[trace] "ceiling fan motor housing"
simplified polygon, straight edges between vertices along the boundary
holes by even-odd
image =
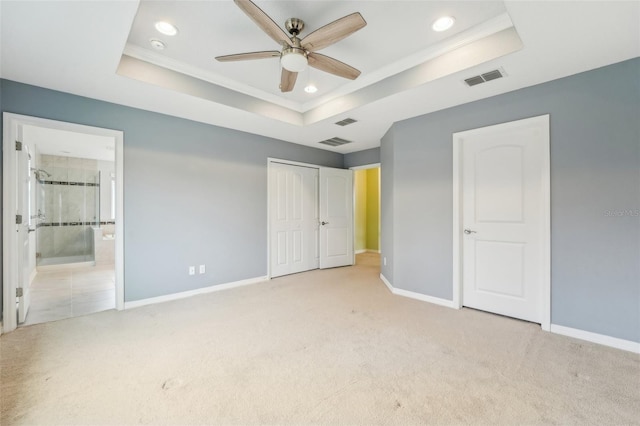
[[[304,26],[304,21],[300,19],[296,18],[289,18],[285,23],[285,27],[289,33],[293,36],[296,36],[303,30]]]

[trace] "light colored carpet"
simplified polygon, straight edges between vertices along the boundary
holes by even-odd
[[[640,424],[640,356],[634,354],[543,332],[536,325],[467,309],[454,310],[392,295],[378,278],[379,269],[372,255],[364,255],[358,266],[298,274],[246,287],[120,312],[114,311],[23,328],[1,337],[1,424],[329,424]]]

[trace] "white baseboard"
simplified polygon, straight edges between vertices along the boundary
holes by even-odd
[[[360,254],[365,253],[368,251],[365,249],[358,249],[360,250],[355,250],[354,253],[356,254]]]
[[[387,287],[392,294],[394,292],[394,288],[391,284],[381,272],[380,274],[380,278]]]
[[[367,249],[366,252],[379,254],[380,252],[380,250],[373,250]]]
[[[554,324],[550,325],[550,332],[587,341],[607,346],[640,354],[640,342],[636,342],[612,337],[610,336],[599,334]]]
[[[383,282],[388,288],[392,294],[410,298],[434,304],[455,309],[456,309],[453,301],[448,300],[426,295],[410,291],[395,288],[386,278],[383,274],[380,274],[380,277]]]
[[[226,290],[238,287],[254,284],[268,280],[268,276],[260,276],[262,277],[257,277],[233,282],[215,285],[177,293],[139,300],[124,303],[124,309],[128,309],[175,300],[218,291]]]

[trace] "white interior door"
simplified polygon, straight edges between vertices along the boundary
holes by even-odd
[[[548,159],[549,134],[548,129],[548,116],[544,116],[466,132],[461,136],[462,170],[462,255],[463,305],[508,316],[539,323],[543,320],[543,303],[545,276],[545,209],[545,163]]]
[[[318,255],[318,169],[300,166],[276,163],[270,163],[270,252],[271,276],[275,277],[315,269],[319,266]]]
[[[352,265],[354,261],[353,236],[353,172],[349,170],[328,168],[320,168],[320,265],[321,269],[341,266]]]
[[[18,235],[18,243],[20,255],[18,257],[18,280],[17,285],[18,323],[23,323],[26,319],[30,304],[31,258],[31,253],[32,249],[29,236],[30,232],[30,192],[31,176],[30,167],[31,161],[29,151],[27,145],[21,144],[20,149],[16,149],[17,179],[17,210],[16,214],[18,219],[16,225],[16,231]]]

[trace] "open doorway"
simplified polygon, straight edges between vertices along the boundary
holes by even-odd
[[[9,332],[19,325],[28,325],[78,316],[115,308],[122,309],[124,302],[122,256],[122,159],[123,137],[122,132],[5,113],[3,146],[4,218],[3,328]]]
[[[380,242],[380,164],[374,164],[353,168],[354,172],[354,244],[356,256],[356,263],[375,263],[379,264]]]

